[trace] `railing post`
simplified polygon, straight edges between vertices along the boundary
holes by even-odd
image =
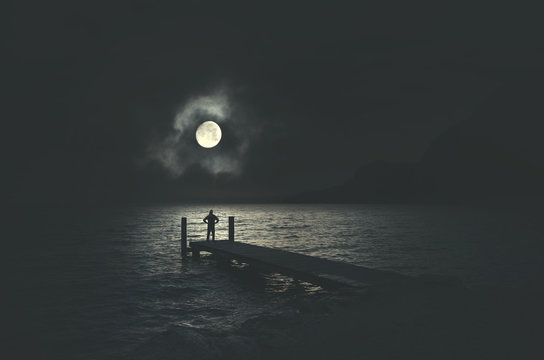
[[[234,241],[234,216],[229,216],[229,241]]]
[[[181,221],[181,255],[184,259],[187,255],[187,218],[182,216]]]

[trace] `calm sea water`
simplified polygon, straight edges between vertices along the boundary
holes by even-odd
[[[417,275],[426,273],[454,275],[471,287],[495,286],[512,288],[536,286],[543,277],[542,240],[538,214],[518,208],[496,208],[492,209],[430,206],[356,205],[190,205],[75,209],[36,210],[18,231],[24,255],[11,265],[16,277],[16,306],[24,311],[14,329],[17,338],[38,337],[44,354],[53,354],[58,358],[109,358],[129,353],[145,342],[173,327],[227,332],[249,319],[288,310],[293,300],[326,294],[326,290],[274,274],[260,274],[238,265],[224,265],[205,255],[198,261],[180,259],[180,217],[187,216],[189,240],[204,240],[206,227],[202,220],[211,207],[221,220],[217,227],[216,238],[227,239],[227,216],[236,216],[236,241],[278,248],[374,268],[392,270],[406,274]]]

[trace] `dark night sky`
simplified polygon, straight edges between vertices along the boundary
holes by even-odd
[[[474,2],[415,4],[411,2],[336,2],[260,3],[156,1],[68,2],[13,2],[7,9],[6,77],[8,98],[3,133],[10,199],[17,202],[68,203],[167,201],[278,200],[291,193],[341,183],[363,164],[377,160],[417,161],[435,137],[456,123],[484,123],[505,145],[538,162],[541,156],[537,131],[544,111],[540,110],[544,27],[539,9],[518,3]],[[213,97],[228,101],[229,111],[222,124],[224,138],[218,147],[208,151],[197,147],[193,130],[184,133],[176,150],[184,173],[175,177],[149,154],[172,134],[174,119],[191,101]],[[198,163],[222,160],[235,162],[238,170],[213,174]],[[197,120],[206,119],[206,113],[196,113]]]

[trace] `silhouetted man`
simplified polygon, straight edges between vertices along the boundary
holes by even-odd
[[[212,234],[212,241],[215,241],[215,224],[219,222],[219,221],[218,217],[213,214],[213,210],[210,210],[209,214],[203,220],[204,222],[208,224],[207,234],[207,238],[206,241],[209,241],[210,231]]]

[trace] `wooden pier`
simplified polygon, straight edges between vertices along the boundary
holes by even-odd
[[[265,247],[238,242],[226,240],[222,241],[207,241],[191,242],[190,246],[194,256],[204,251],[223,257],[234,259],[257,267],[264,270],[277,272],[310,282],[325,285],[342,285],[354,287],[366,287],[370,285],[379,285],[402,282],[411,282],[412,278],[392,272],[376,270],[336,261],[291,252],[279,249]]]
[[[182,219],[182,234],[181,245],[182,257],[186,256],[188,252],[192,252],[193,258],[199,258],[202,251],[211,253],[215,255],[249,264],[263,270],[281,273],[302,280],[323,285],[337,285],[364,288],[369,286],[393,284],[415,284],[416,279],[393,272],[372,269],[341,262],[315,257],[274,248],[265,247],[234,241],[234,218],[229,216],[229,240],[215,241],[202,241],[190,242],[190,248],[187,248],[186,221]]]

